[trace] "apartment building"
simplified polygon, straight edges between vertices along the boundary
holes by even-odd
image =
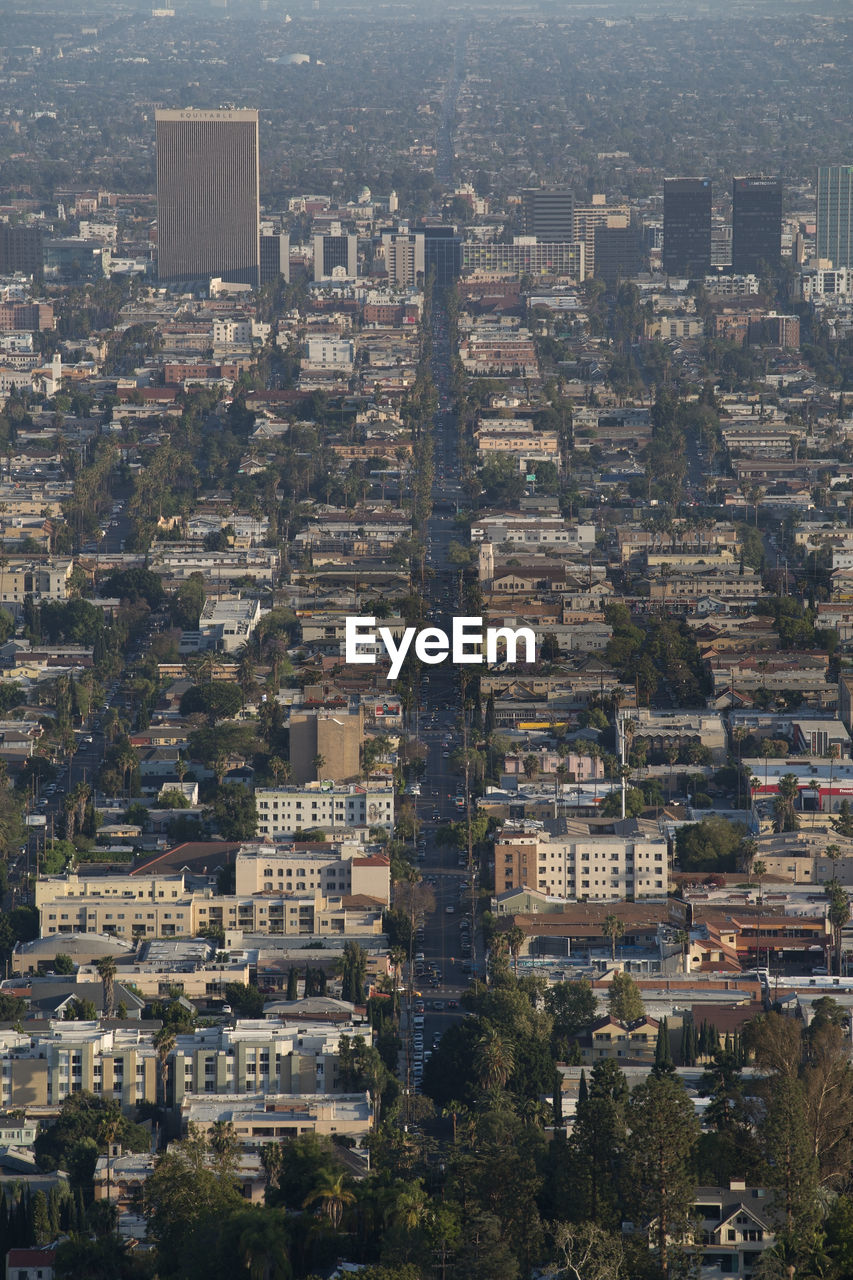
[[[200,1028],[191,1034],[179,1035],[169,1056],[167,1086],[169,1103],[178,1108],[197,1094],[336,1094],[342,1091],[337,1059],[342,1035],[364,1034],[364,1028],[349,1022],[314,1022],[299,1028],[279,1019],[237,1021],[235,1025]],[[72,1093],[86,1091],[119,1102],[124,1110],[143,1102],[157,1102],[158,1056],[153,1044],[154,1029],[103,1028],[96,1022],[53,1021],[46,1030],[21,1033],[12,1030],[0,1031],[0,1103],[4,1109],[57,1105]]]
[[[23,606],[24,596],[31,595],[36,603],[41,600],[62,601],[68,599],[68,584],[73,568],[73,558],[50,558],[40,561],[29,558],[12,556],[0,571],[0,603],[14,612]]]
[[[157,1055],[152,1043],[152,1034],[136,1028],[102,1029],[95,1023],[57,1021],[49,1024],[49,1030],[20,1032],[9,1029],[0,1031],[0,1103],[4,1110],[55,1106],[72,1093],[87,1091],[118,1101],[125,1110],[143,1101],[155,1102],[157,1095]]]
[[[192,938],[205,927],[265,934],[339,935],[381,933],[381,905],[387,905],[390,873],[388,860],[377,854],[342,860],[330,845],[330,856],[294,855],[291,876],[264,875],[262,889],[222,896],[199,880],[179,875],[141,881],[133,876],[83,877],[74,874],[39,879],[36,886],[36,904],[40,917],[40,936],[72,932],[101,933],[127,940],[143,938]],[[335,866],[325,874],[326,893],[322,892],[323,870],[329,863]],[[272,862],[261,871],[278,871]],[[343,886],[332,892],[331,885]],[[345,900],[357,896],[356,903]]]
[[[670,871],[667,841],[659,833],[655,824],[632,820],[612,825],[621,828],[619,832],[602,830],[600,824],[569,820],[563,823],[560,835],[543,831],[505,828],[495,846],[495,894],[522,887],[534,888],[553,896],[580,900],[637,901],[666,898],[669,890]]]
[[[384,855],[367,853],[359,843],[337,842],[305,849],[265,842],[244,845],[237,856],[235,864],[235,888],[238,896],[274,892],[294,893],[319,892],[325,897],[336,894],[361,895],[388,904],[390,900],[390,862]],[[282,792],[260,791],[257,796],[278,796]]]
[[[291,835],[298,829],[319,828],[333,832],[346,828],[367,828],[380,825],[391,832],[394,822],[394,793],[392,785],[356,784],[330,787],[310,784],[306,787],[262,788],[255,791],[258,820],[257,830],[259,835],[269,837]]]

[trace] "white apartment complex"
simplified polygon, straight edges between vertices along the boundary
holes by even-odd
[[[362,785],[352,784],[321,789],[317,787],[260,788],[255,791],[258,820],[257,830],[259,835],[271,838],[293,834],[296,830],[318,828],[334,832],[347,828],[381,826],[390,831],[394,824],[394,793],[391,785]]]
[[[168,1095],[171,1104],[178,1107],[195,1094],[333,1094],[342,1091],[337,1060],[341,1035],[365,1034],[365,1027],[351,1023],[311,1022],[302,1027],[273,1019],[237,1021],[235,1025],[201,1028],[190,1034],[179,1034],[169,1056]],[[153,1043],[153,1030],[102,1027],[98,1022],[52,1021],[47,1028],[21,1033],[10,1029],[0,1032],[0,1104],[5,1109],[34,1105],[55,1106],[70,1094],[82,1090],[117,1101],[123,1108],[157,1100],[158,1058]]]

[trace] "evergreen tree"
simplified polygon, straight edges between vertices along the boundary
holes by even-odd
[[[614,1062],[604,1060],[593,1065],[591,1085],[585,1097],[579,1095],[573,1130],[569,1140],[573,1196],[572,1217],[577,1221],[590,1220],[598,1224],[615,1226],[619,1219],[618,1198],[624,1156],[627,1085],[623,1074]],[[581,1081],[586,1089],[585,1076]]]
[[[494,692],[490,690],[487,701],[484,719],[484,735],[488,740],[494,732],[496,720]]]
[[[560,1072],[555,1069],[554,1078],[552,1089],[552,1113],[553,1125],[558,1130],[562,1127],[563,1123],[562,1098],[562,1076]],[[585,1077],[582,1071],[581,1082],[581,1087],[585,1088],[586,1084]]]
[[[639,1221],[652,1223],[661,1276],[666,1280],[670,1273],[671,1254],[678,1246],[672,1243],[687,1229],[693,1204],[695,1180],[691,1170],[692,1157],[700,1131],[693,1104],[680,1080],[672,1074],[665,1073],[652,1076],[632,1093],[628,1103],[627,1116],[630,1133],[627,1150],[630,1194]]]
[[[60,1234],[61,1228],[61,1198],[58,1186],[53,1186],[50,1191],[48,1198],[48,1214],[50,1229],[50,1238],[54,1239]]]
[[[298,999],[298,972],[293,964],[290,968],[288,975],[286,998],[289,1001],[294,1001]]]
[[[30,1199],[30,1218],[31,1240],[35,1246],[44,1246],[51,1238],[51,1229],[47,1195],[40,1189]]]
[[[780,1208],[784,1211],[786,1231],[808,1231],[815,1216],[818,1169],[808,1126],[806,1099],[802,1084],[798,1079],[778,1075],[770,1080],[765,1119],[759,1130],[764,1162],[764,1184],[777,1191]]]
[[[86,1208],[82,1188],[78,1186],[75,1192],[74,1205],[74,1218],[75,1228],[78,1232],[84,1230],[86,1222]]]
[[[669,1036],[668,1019],[665,1017],[659,1021],[655,1053],[655,1062],[653,1070],[656,1075],[674,1073]]]

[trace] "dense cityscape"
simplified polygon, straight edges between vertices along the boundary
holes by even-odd
[[[0,1],[0,1253],[10,1280],[849,1280],[853,1264],[853,155],[850,136],[852,16],[847,5],[616,3],[365,5],[327,0]]]

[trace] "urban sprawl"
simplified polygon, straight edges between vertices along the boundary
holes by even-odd
[[[199,0],[141,11],[104,2],[0,9],[0,1243],[7,1280],[560,1280],[849,1280],[853,1273],[853,264],[850,14],[722,5],[719,14],[548,6],[415,10]]]

